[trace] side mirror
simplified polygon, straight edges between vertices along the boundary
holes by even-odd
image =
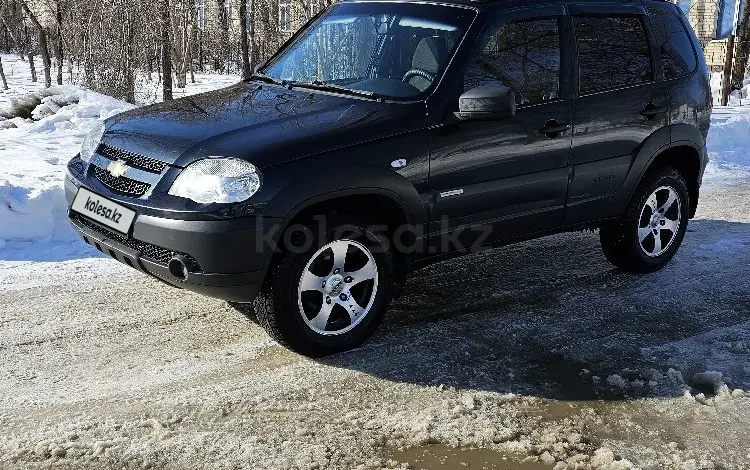
[[[459,112],[454,114],[461,120],[500,120],[514,117],[516,109],[516,99],[514,91],[508,87],[502,86],[481,86],[469,90],[460,96],[459,101]]]
[[[265,61],[255,65],[253,68],[253,72],[254,74],[259,72],[259,70],[264,67],[266,63]]]

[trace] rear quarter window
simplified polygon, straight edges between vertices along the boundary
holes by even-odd
[[[677,78],[691,74],[697,68],[697,61],[694,48],[684,24],[674,13],[658,9],[649,9],[649,14],[654,25],[655,39],[657,46],[660,50],[664,75],[667,80]]]

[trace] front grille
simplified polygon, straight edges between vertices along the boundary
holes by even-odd
[[[87,218],[76,213],[71,212],[71,216],[81,224],[103,235],[107,238],[117,242],[140,253],[142,257],[166,267],[171,259],[177,255],[181,255],[191,262],[195,272],[202,272],[202,269],[196,259],[187,254],[177,252],[158,246],[127,237],[112,231],[94,222]]]
[[[103,143],[98,150],[98,153],[112,160],[124,160],[129,166],[150,172],[159,174],[167,168],[168,163],[155,159],[120,149]]]
[[[113,190],[126,195],[139,197],[146,193],[151,188],[150,184],[134,180],[123,176],[119,177],[114,177],[107,171],[94,165],[94,174],[96,178],[109,188]]]

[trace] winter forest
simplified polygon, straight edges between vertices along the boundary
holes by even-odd
[[[52,84],[73,83],[133,103],[138,86],[144,81],[163,83],[163,99],[171,100],[173,88],[184,88],[197,72],[208,71],[248,76],[254,66],[269,56],[297,29],[328,4],[328,0],[160,0],[0,0],[0,50],[16,52],[28,60],[33,80],[43,81],[48,88]],[[43,70],[36,70],[32,59],[36,56],[42,58]],[[0,77],[0,86],[4,86],[5,80]]]

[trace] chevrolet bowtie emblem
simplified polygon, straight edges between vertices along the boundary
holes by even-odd
[[[125,175],[129,167],[126,164],[124,160],[120,160],[110,162],[108,166],[107,165],[107,170],[113,177],[118,178]]]

